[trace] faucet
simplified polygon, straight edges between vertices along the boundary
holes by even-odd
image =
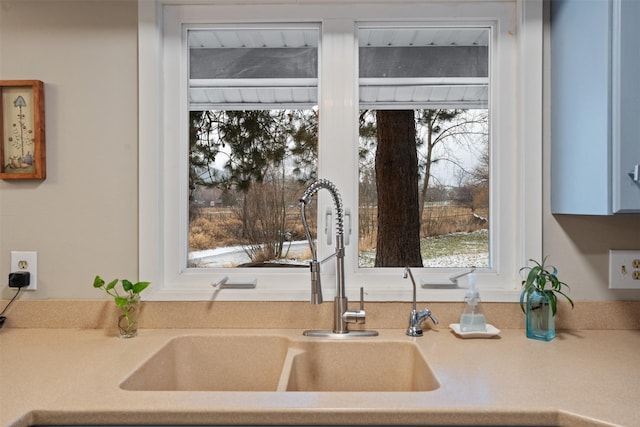
[[[430,309],[428,308],[418,311],[416,307],[416,284],[412,273],[409,267],[406,266],[402,277],[406,279],[409,275],[413,286],[413,306],[410,315],[409,322],[409,326],[407,330],[407,335],[414,337],[419,337],[423,335],[421,324],[426,318],[430,318],[436,326],[439,322],[432,314]]]
[[[348,330],[348,323],[354,323],[361,324],[365,323],[366,315],[364,309],[363,287],[360,291],[360,310],[349,310],[345,289],[344,270],[344,258],[345,254],[344,243],[343,206],[340,194],[336,186],[331,181],[324,179],[319,179],[306,189],[300,200],[301,217],[307,240],[311,249],[312,259],[309,263],[311,275],[311,304],[323,304],[321,281],[321,264],[334,257],[336,258],[336,295],[334,299],[334,325],[332,331],[316,330],[305,331],[303,335],[310,336],[335,337],[356,336],[375,336],[379,334],[375,331],[367,330]],[[316,248],[313,243],[307,222],[305,212],[306,205],[310,203],[312,196],[322,188],[329,191],[333,199],[336,211],[336,227],[335,252],[323,260],[319,262]]]

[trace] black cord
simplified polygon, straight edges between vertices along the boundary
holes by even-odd
[[[22,288],[18,288],[16,293],[13,297],[5,307],[2,311],[1,313],[0,311],[0,316],[3,315],[12,302],[16,299]]]

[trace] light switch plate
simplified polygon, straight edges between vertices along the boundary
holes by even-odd
[[[609,250],[609,289],[640,289],[640,250]]]
[[[22,290],[35,291],[37,288],[37,252],[29,251],[11,251],[11,272],[26,271],[30,273],[30,285],[22,288]]]

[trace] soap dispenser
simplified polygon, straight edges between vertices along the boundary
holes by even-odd
[[[468,276],[468,288],[465,294],[464,302],[465,302],[463,311],[460,318],[460,332],[486,332],[486,321],[480,305],[480,298],[479,293],[476,287],[475,278],[475,273],[472,271]]]

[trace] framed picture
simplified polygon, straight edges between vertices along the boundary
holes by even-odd
[[[44,85],[42,81],[34,80],[0,80],[0,134],[2,138],[0,146],[0,179],[46,179],[45,128],[44,107]]]

